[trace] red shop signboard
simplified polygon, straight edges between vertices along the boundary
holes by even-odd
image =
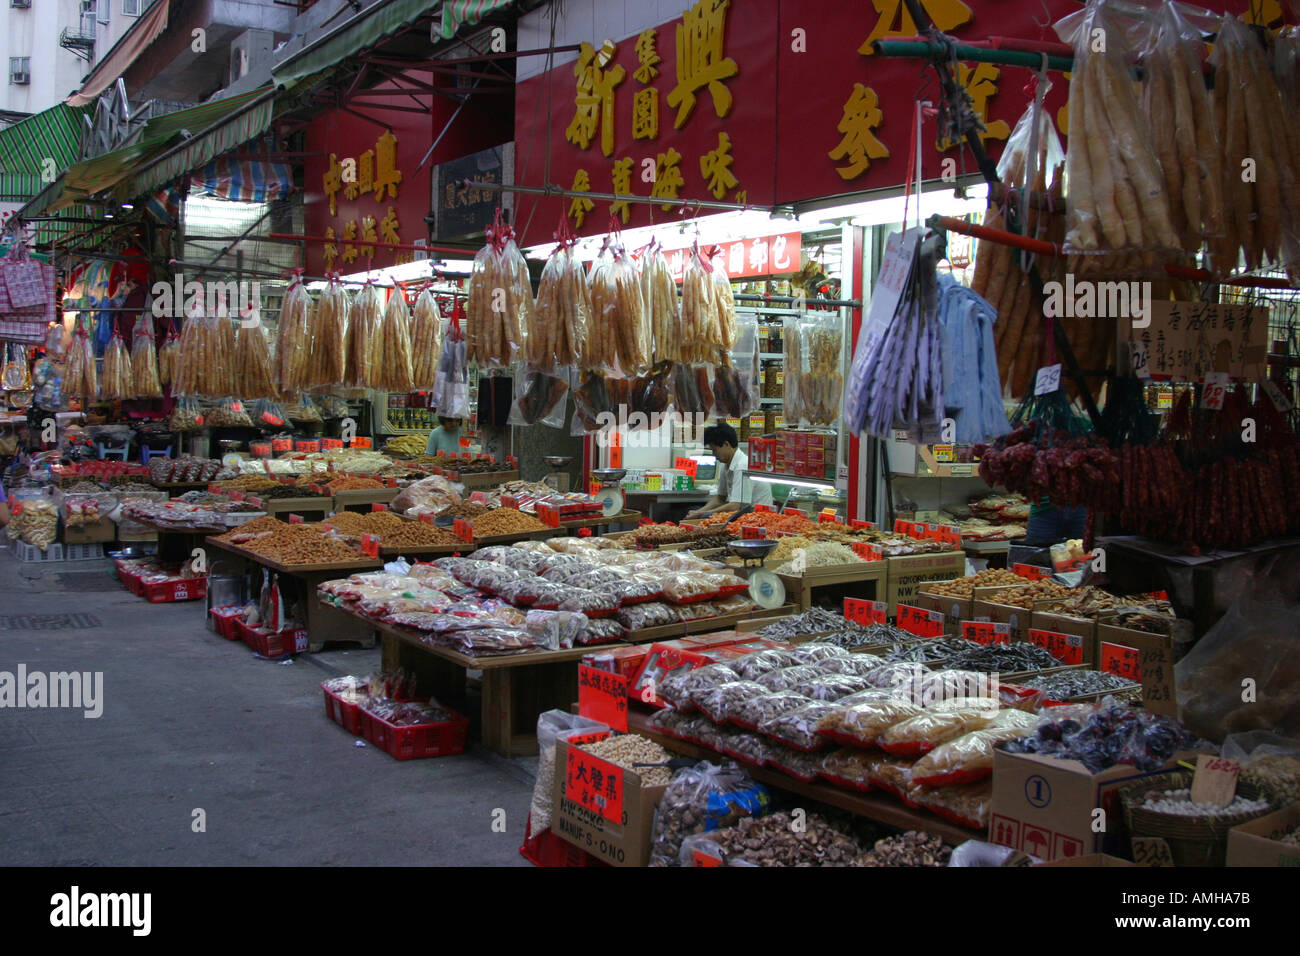
[[[569,16],[570,34],[556,37],[557,44],[582,46],[550,71],[527,77],[516,86],[517,181],[539,187],[548,168],[550,182],[568,190],[769,206],[898,186],[904,183],[916,100],[940,100],[938,80],[920,60],[863,54],[873,40],[917,34],[903,0],[844,3],[838,0],[697,0],[678,19],[622,37],[601,36],[605,25]],[[959,39],[980,40],[999,34],[1056,42],[1051,26],[1039,27],[1045,7],[1053,22],[1081,8],[1077,0],[921,0],[938,28]],[[549,242],[559,215],[583,236],[608,232],[611,216],[626,227],[675,222],[697,214],[693,207],[520,195],[516,221],[526,225],[525,244]],[[995,159],[1032,96],[1030,68],[962,63],[961,75],[986,126],[984,145]],[[924,120],[923,177],[977,172],[968,151],[938,141],[934,118]],[[1067,82],[1056,73],[1046,107],[1064,132]],[[1250,8],[1250,0],[1209,0],[1202,6],[1241,14]],[[640,5],[626,3],[622,22],[634,23]],[[1264,19],[1282,19],[1281,7],[1264,11]]]

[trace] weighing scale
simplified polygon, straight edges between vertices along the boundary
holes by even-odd
[[[778,607],[785,603],[786,592],[784,585],[777,575],[763,567],[763,561],[779,546],[776,540],[754,539],[736,539],[728,542],[727,547],[730,552],[741,559],[743,568],[748,569],[749,596],[760,607],[766,610]]]
[[[627,473],[625,468],[608,468],[604,469],[593,469],[590,473],[593,479],[598,482],[600,486],[595,494],[601,504],[603,516],[610,517],[621,514],[624,509],[625,501],[624,495],[621,489],[621,482]]]
[[[544,483],[549,485],[557,491],[562,493],[570,491],[570,475],[566,472],[559,469],[567,469],[574,460],[572,456],[544,456],[543,461],[554,470],[542,479]]]

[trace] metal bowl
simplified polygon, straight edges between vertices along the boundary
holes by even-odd
[[[543,461],[548,465],[554,468],[564,468],[569,466],[574,460],[573,456],[544,456]]]
[[[611,484],[619,482],[624,478],[627,472],[625,468],[608,468],[604,469],[593,469],[590,473],[592,477],[603,484]]]
[[[761,560],[765,558],[778,547],[778,542],[774,540],[760,539],[736,539],[728,542],[727,547],[733,554],[743,559]]]

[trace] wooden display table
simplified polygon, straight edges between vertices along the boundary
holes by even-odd
[[[917,830],[936,835],[953,847],[972,839],[985,839],[985,831],[972,829],[953,824],[923,810],[913,810],[889,794],[852,791],[821,782],[804,782],[777,770],[741,762],[745,770],[753,779],[777,788],[851,812],[885,825],[906,830]],[[648,727],[651,715],[632,707],[628,714],[628,730],[661,743],[668,750],[698,759],[708,759],[714,762],[731,761],[735,758],[702,746],[658,733]]]
[[[778,575],[786,589],[787,599],[801,610],[809,610],[813,605],[822,589],[833,588],[837,598],[833,603],[843,607],[843,597],[848,596],[870,600],[882,600],[885,588],[887,568],[886,562],[882,560],[808,569],[799,575],[782,574]],[[840,593],[852,590],[852,594]]]
[[[384,487],[385,488],[365,488],[339,491],[333,495],[333,512],[346,510],[365,513],[371,511],[371,505],[375,503],[389,503],[396,497],[401,489]]]
[[[539,714],[555,708],[567,709],[578,694],[576,662],[591,652],[622,645],[617,643],[550,651],[527,651],[508,655],[472,657],[450,649],[425,643],[418,633],[366,618],[352,611],[336,610],[378,633],[382,641],[382,667],[386,672],[400,668],[416,675],[421,696],[430,695],[459,709],[465,708],[467,671],[481,670],[481,738],[484,746],[505,757],[537,754],[536,721]]]
[[[206,545],[250,564],[263,566],[291,579],[300,595],[300,608],[308,634],[310,652],[320,651],[327,642],[357,642],[366,647],[374,646],[374,631],[358,626],[351,616],[321,602],[317,596],[317,588],[323,582],[358,572],[379,570],[383,561],[358,555],[358,560],[314,565],[284,565],[236,545],[210,539]]]

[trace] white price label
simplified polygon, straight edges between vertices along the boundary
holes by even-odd
[[[1203,392],[1202,407],[1207,409],[1218,410],[1222,408],[1226,394],[1226,390],[1229,384],[1229,377],[1226,373],[1214,372],[1206,374]]]
[[[1061,367],[1060,363],[1040,368],[1037,373],[1035,392],[1036,396],[1050,393],[1060,389]]]

